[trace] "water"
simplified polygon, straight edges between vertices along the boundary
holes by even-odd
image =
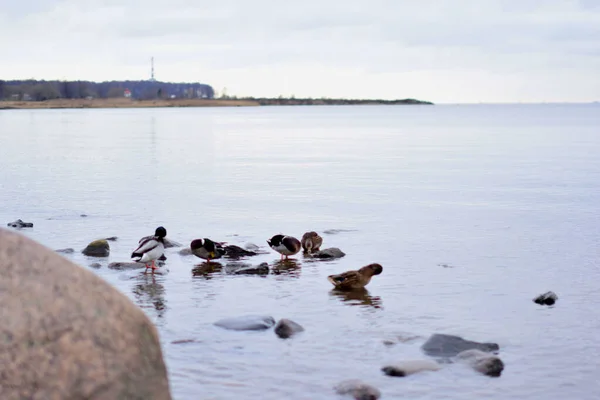
[[[96,272],[138,304],[158,327],[175,399],[205,398],[336,399],[331,387],[343,379],[360,378],[378,387],[386,398],[439,399],[534,399],[597,398],[600,349],[596,337],[599,329],[600,151],[600,108],[596,105],[483,105],[474,106],[389,106],[74,110],[0,111],[0,222],[21,218],[36,225],[23,233],[54,249],[70,247],[80,250],[93,239],[116,235],[120,240],[111,243],[111,255]],[[136,271],[116,271],[105,268],[109,262],[126,260],[140,237],[153,233],[157,225],[165,225],[169,237],[187,245],[193,238],[208,237],[240,245],[251,243],[266,246],[265,240],[279,231],[299,237],[307,230],[321,231],[325,247],[338,246],[348,254],[338,261],[311,263],[297,256],[297,265],[263,277],[214,274],[193,277],[191,270],[200,260],[168,250],[166,272],[153,278]],[[402,379],[385,377],[379,370],[385,363],[425,357],[418,348],[432,332],[455,334],[473,340],[498,342],[506,367],[501,379],[487,378],[459,365]],[[229,332],[211,325],[220,318],[254,313],[291,318],[307,329],[294,339],[281,340],[271,332]],[[368,285],[368,296],[353,298],[333,294],[325,276],[366,265],[378,261],[385,270]],[[539,307],[530,300],[546,290],[554,290],[560,297],[554,308]],[[272,252],[250,260],[275,265],[279,255]],[[77,253],[66,256],[86,268],[95,261]],[[382,342],[400,336],[411,339],[389,347]],[[326,229],[347,229],[333,236],[323,234]]]

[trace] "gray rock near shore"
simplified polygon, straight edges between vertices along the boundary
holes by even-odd
[[[244,247],[246,250],[256,252],[260,250],[260,247],[257,245],[253,243],[247,243]]]
[[[16,219],[18,220],[8,223],[7,226],[10,227],[19,229],[24,228],[29,228],[33,227],[33,223],[27,222],[22,221],[21,219]]]
[[[269,274],[270,270],[268,264],[269,263],[264,262],[256,266],[248,265],[237,268],[232,269],[230,264],[227,264],[228,272],[232,274],[239,275],[265,275]]]
[[[345,253],[338,248],[333,247],[335,248],[329,248],[321,250],[312,254],[311,256],[312,258],[325,259],[331,259],[340,258],[345,256]]]
[[[104,239],[96,240],[88,244],[86,248],[81,251],[85,255],[95,257],[108,257],[110,253],[110,247],[108,241]]]
[[[0,377],[0,390],[2,400],[33,399],[95,399],[170,400],[169,385],[157,331],[146,315],[123,294],[90,271],[80,267],[30,239],[16,233],[0,229],[0,294],[2,330],[0,345],[0,363],[2,370]]]
[[[558,296],[553,292],[552,291],[548,291],[548,292],[542,294],[533,299],[534,302],[541,305],[553,305],[558,300]]]
[[[381,369],[386,375],[394,377],[404,377],[416,373],[424,371],[436,371],[442,368],[437,362],[431,360],[408,360],[395,364],[386,366]]]
[[[476,349],[487,352],[490,352],[499,350],[499,346],[494,343],[482,343],[466,340],[458,336],[442,334],[433,334],[421,347],[425,354],[435,357],[453,357],[465,350]]]
[[[349,229],[328,229],[323,231],[324,234],[333,235],[341,233],[349,232],[353,232],[357,230]]]
[[[95,262],[97,263],[93,263],[88,266],[95,269],[101,268],[102,266],[102,264]]]
[[[476,371],[488,376],[495,377],[500,377],[505,365],[500,358],[493,354],[476,349],[472,349],[470,350],[466,350],[460,353],[456,357],[457,361],[466,363]]]
[[[75,250],[72,248],[63,248],[65,249],[60,249],[54,250],[58,253],[66,254],[70,254],[74,253]]]
[[[375,387],[357,379],[352,379],[339,382],[334,388],[337,394],[344,396],[349,396],[356,400],[378,400],[381,396],[381,392]]]
[[[254,256],[258,254],[257,252],[244,249],[238,246],[234,245],[227,245],[225,246],[224,247],[225,253],[225,257],[232,259],[238,259],[244,257]]]
[[[274,329],[275,334],[279,337],[283,339],[287,339],[300,332],[304,331],[304,328],[299,324],[295,322],[288,319],[283,318],[278,321]]]
[[[140,262],[113,262],[107,265],[108,269],[119,270],[129,270],[142,269],[146,268],[145,264]],[[154,264],[158,267],[160,267],[164,266],[164,263],[159,261]]]
[[[225,329],[239,331],[254,330],[265,330],[270,328],[275,325],[275,321],[273,317],[261,315],[246,315],[248,316],[234,317],[222,319],[214,323],[214,325]]]

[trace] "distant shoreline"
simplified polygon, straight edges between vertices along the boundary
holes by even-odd
[[[283,105],[303,105],[307,106],[330,105],[432,105],[434,103],[412,99],[392,100],[329,99],[271,98],[218,99],[167,99],[137,100],[129,98],[109,98],[107,99],[55,99],[43,101],[0,101],[0,110],[17,109],[66,109],[89,108],[155,108],[178,107],[241,107]]]

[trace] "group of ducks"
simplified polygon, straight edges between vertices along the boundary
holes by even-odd
[[[268,245],[281,255],[282,260],[294,255],[303,249],[305,254],[310,255],[314,252],[319,251],[323,241],[322,237],[315,232],[307,232],[303,236],[301,241],[291,236],[278,234],[267,240]],[[150,268],[154,272],[157,268],[155,263],[164,253],[165,247],[164,240],[167,235],[166,229],[161,226],[156,228],[154,236],[150,236],[140,239],[138,247],[132,252],[131,257],[134,261],[144,263],[146,267],[145,274]],[[373,276],[381,274],[383,269],[379,263],[372,263],[359,269],[328,276],[328,281],[332,283],[336,289],[347,290],[362,289],[368,284]],[[209,262],[223,257],[226,253],[223,242],[216,242],[208,238],[191,240],[190,247],[192,254]]]

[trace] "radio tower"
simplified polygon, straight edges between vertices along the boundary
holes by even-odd
[[[155,80],[156,82],[154,75],[154,57],[151,57],[151,74],[150,81],[154,82]]]

